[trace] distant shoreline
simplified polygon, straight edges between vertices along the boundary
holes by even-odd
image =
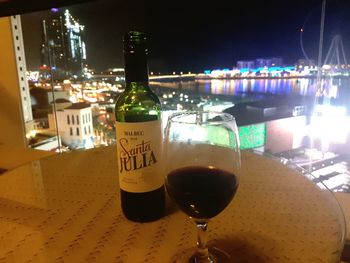
[[[221,77],[215,77],[204,75],[196,75],[193,74],[189,75],[178,75],[158,76],[160,77],[154,76],[150,77],[150,81],[161,82],[165,82],[171,80],[181,81],[186,80],[241,80],[245,79],[250,80],[262,80],[269,79],[267,80],[280,79],[315,79],[318,77],[316,76],[278,76],[274,77],[268,76],[270,77],[260,76],[262,77],[256,76],[247,76]],[[345,76],[341,75],[337,76],[330,76],[325,75],[321,76],[322,79],[331,78],[350,78],[350,76]]]
[[[293,76],[269,77],[256,77],[258,76],[250,77],[251,76],[245,77],[214,77],[198,76],[194,78],[197,79],[202,79],[206,80],[215,79],[225,80],[230,79],[299,79],[303,78],[308,79],[315,79],[318,77],[314,76]]]

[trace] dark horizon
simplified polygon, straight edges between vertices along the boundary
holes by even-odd
[[[217,1],[213,4],[178,1],[173,6],[163,2],[149,1],[144,0],[132,3],[122,0],[115,1],[107,0],[100,0],[77,5],[67,6],[71,14],[85,26],[85,40],[87,48],[87,61],[90,66],[99,72],[111,67],[123,67],[122,36],[129,30],[142,30],[148,34],[150,50],[149,61],[150,71],[159,72],[186,71],[199,72],[207,69],[236,67],[236,60],[250,60],[258,58],[277,57],[283,58],[285,64],[291,65],[304,56],[302,52],[300,30],[304,24],[302,43],[305,51],[310,58],[316,60],[318,52],[320,24],[321,0],[305,1],[298,0],[286,5],[281,5],[278,0],[266,1],[251,1],[237,3],[232,8],[229,1]],[[327,0],[323,57],[326,55],[333,36],[338,33],[342,34],[345,51],[348,57],[350,53],[350,19],[347,15],[350,11],[350,1],[342,0]],[[26,14],[22,16],[23,29],[26,57],[28,68],[33,70],[40,65],[41,27],[42,19],[50,17],[49,11]]]

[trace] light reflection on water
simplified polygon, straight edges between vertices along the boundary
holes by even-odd
[[[314,79],[300,78],[302,79],[226,79],[222,80],[218,79],[205,80],[187,81],[161,82],[152,82],[151,85],[159,87],[164,87],[185,90],[201,94],[230,95],[240,95],[246,93],[255,94],[264,94],[287,95],[316,96],[316,80]],[[326,80],[324,86],[327,86],[326,90],[331,89],[332,97],[336,97],[343,96],[343,99],[349,100],[350,96],[350,79],[334,79],[332,80]]]
[[[244,93],[260,93],[281,95],[296,94],[304,96],[312,96],[315,94],[316,90],[315,80],[311,79],[242,79],[222,80],[215,79],[211,80],[200,80],[196,82],[192,81],[192,85],[185,85],[190,87],[195,84],[199,86],[198,88],[200,92],[209,94],[224,95],[236,95]],[[177,85],[174,83],[174,87]]]

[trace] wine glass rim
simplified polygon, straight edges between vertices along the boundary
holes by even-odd
[[[235,121],[235,117],[231,114],[223,112],[206,110],[205,111],[199,110],[195,111],[189,111],[177,112],[173,113],[168,117],[168,121],[169,121],[177,123],[189,123],[187,124],[191,123],[187,121],[183,121],[179,119],[177,120],[175,119],[181,116],[186,116],[196,114],[198,113],[203,114],[207,113],[210,114],[215,114],[223,116],[225,116],[225,120],[222,120],[212,121],[209,123],[220,123],[230,121]]]

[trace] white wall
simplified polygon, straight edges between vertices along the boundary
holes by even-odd
[[[65,109],[61,111],[57,111],[57,113],[59,132],[62,137],[62,139],[65,144],[81,144],[87,139],[93,137],[93,133],[92,114],[91,107],[80,109]],[[69,125],[68,122],[67,116],[69,116]],[[74,119],[74,123],[72,120],[72,115]],[[79,121],[77,121],[77,116],[78,118]],[[79,134],[77,133],[79,129]]]

